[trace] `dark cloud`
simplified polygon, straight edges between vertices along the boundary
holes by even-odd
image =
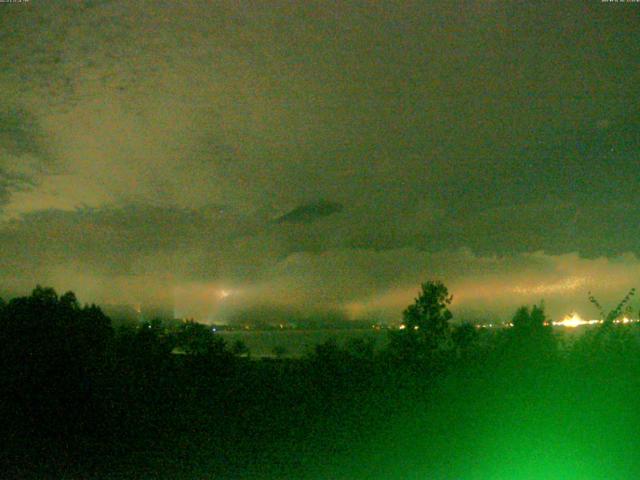
[[[274,221],[277,223],[310,223],[322,218],[342,211],[343,207],[340,203],[324,200],[299,206],[279,217]]]
[[[624,281],[632,282],[639,245],[638,175],[639,119],[632,93],[640,80],[636,60],[640,54],[634,5],[474,2],[458,6],[420,2],[345,2],[338,7],[326,2],[274,2],[250,7],[230,2],[33,2],[3,9],[0,49],[0,84],[4,101],[0,113],[0,254],[5,284],[21,290],[37,282],[84,289],[82,298],[116,300],[209,304],[221,288],[240,292],[236,298],[262,305],[270,302],[361,311],[396,309],[412,298],[411,286],[435,274],[462,290],[464,298],[482,303],[494,291],[496,309],[528,299],[525,290],[580,299],[583,282],[570,280],[619,270],[618,258],[632,258]],[[208,306],[200,311],[208,317],[219,311]],[[523,287],[515,292],[505,285],[517,283]]]
[[[9,202],[13,193],[27,191],[36,187],[38,175],[51,163],[45,135],[35,117],[23,109],[0,105],[0,208]]]
[[[28,175],[12,172],[0,166],[0,208],[7,203],[8,203],[13,192],[23,189],[35,186],[32,180]]]
[[[12,108],[0,108],[0,149],[3,153],[18,157],[28,154],[38,156],[43,156],[45,152],[43,134],[38,123],[33,116],[23,110]]]

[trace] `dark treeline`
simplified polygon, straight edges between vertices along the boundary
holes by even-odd
[[[553,332],[542,306],[522,307],[513,315],[513,327],[491,331],[452,323],[451,297],[443,283],[427,281],[413,304],[404,311],[404,329],[391,332],[388,347],[378,351],[367,340],[331,341],[318,345],[313,353],[298,359],[252,359],[242,343],[228,345],[207,326],[192,322],[154,322],[116,328],[97,306],[81,306],[72,292],[59,296],[53,289],[37,287],[30,296],[0,302],[0,362],[2,437],[5,445],[0,451],[2,478],[77,478],[366,479],[637,478],[640,474],[640,397],[640,344],[636,325],[614,324],[623,304],[607,316],[605,322],[570,338]]]

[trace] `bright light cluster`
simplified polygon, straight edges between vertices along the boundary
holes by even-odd
[[[562,321],[557,322],[553,322],[553,326],[558,326],[571,328],[575,328],[584,325],[589,325],[601,323],[601,320],[585,320],[581,318],[578,314],[574,312],[574,313],[570,315],[565,317]]]
[[[599,319],[585,320],[581,318],[576,312],[566,316],[562,321],[552,322],[553,326],[559,327],[574,328],[586,325],[591,325],[602,324],[603,320]],[[476,324],[475,327],[479,329],[484,328],[508,328],[513,327],[513,323],[510,322],[506,323],[501,323],[497,324],[493,323],[483,324]],[[640,319],[633,319],[626,317],[612,321],[616,324],[627,324],[640,322]],[[405,325],[401,325],[399,329],[404,329]],[[547,322],[545,325],[549,325]]]
[[[562,321],[558,322],[553,322],[553,326],[559,326],[573,328],[585,325],[590,325],[599,324],[603,323],[603,320],[583,320],[577,313],[573,313],[572,315],[565,317]],[[613,323],[620,324],[625,324],[634,323],[640,321],[637,319],[631,319],[625,316],[625,317],[613,321]]]

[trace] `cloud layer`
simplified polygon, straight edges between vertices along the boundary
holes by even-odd
[[[130,3],[99,1],[12,4],[3,9],[0,49],[0,236],[1,292],[22,292],[38,282],[74,289],[87,301],[163,304],[210,319],[249,304],[290,304],[298,307],[342,309],[353,316],[373,314],[396,318],[425,278],[440,277],[451,286],[461,312],[470,315],[504,312],[521,303],[545,298],[554,315],[583,305],[588,288],[615,297],[634,285],[640,251],[639,165],[640,123],[632,96],[638,77],[637,17],[629,5],[469,2],[462,9],[419,2],[271,3],[135,1]],[[322,203],[339,207],[323,213]],[[216,298],[222,288],[235,294]]]

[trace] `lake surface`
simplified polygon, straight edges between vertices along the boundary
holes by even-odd
[[[230,345],[237,340],[243,341],[250,351],[252,357],[274,357],[276,348],[284,348],[284,357],[299,357],[313,351],[315,346],[333,338],[342,346],[351,339],[361,338],[368,339],[373,339],[375,348],[380,349],[386,347],[388,343],[388,330],[362,329],[328,329],[324,330],[252,330],[222,331],[217,333]],[[570,344],[587,331],[595,327],[587,325],[576,328],[553,327],[558,339],[562,339]]]
[[[289,330],[255,331],[248,330],[227,332],[223,331],[218,333],[230,345],[237,340],[243,341],[249,349],[252,357],[268,357],[275,356],[274,350],[278,348],[284,348],[284,357],[299,357],[308,352],[312,352],[315,346],[333,338],[341,345],[350,340],[358,338],[373,339],[376,348],[381,348],[387,345],[388,330],[362,329],[347,330]]]

